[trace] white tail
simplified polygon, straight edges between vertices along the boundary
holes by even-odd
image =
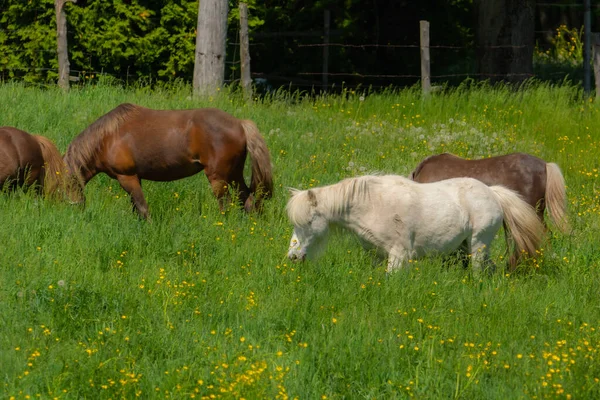
[[[566,233],[570,231],[570,225],[566,214],[567,204],[565,182],[560,169],[556,163],[546,163],[546,194],[545,198],[546,202],[546,206],[549,212],[549,215],[556,226],[562,233]]]
[[[513,191],[502,186],[492,186],[490,187],[495,194],[502,207],[504,218],[505,229],[507,229],[515,245],[513,256],[511,258],[510,263],[513,268],[520,258],[522,250],[531,257],[535,257],[536,251],[539,247],[542,240],[544,229],[543,224],[538,217],[535,209],[523,200],[520,195]]]

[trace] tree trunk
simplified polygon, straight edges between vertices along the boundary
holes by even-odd
[[[514,83],[523,81],[533,75],[534,23],[535,0],[477,0],[476,6],[478,19],[476,36],[477,48],[477,69],[482,79],[488,79],[493,82],[502,80]]]
[[[193,81],[194,95],[207,95],[212,94],[224,84],[227,24],[228,4],[228,0],[199,0],[197,32],[195,60]]]
[[[241,71],[241,79],[240,79],[244,97],[248,101],[252,101],[252,96],[251,65],[250,63],[251,59],[249,51],[248,15],[248,8],[246,3],[241,2],[239,3],[240,17],[240,49]]]
[[[67,1],[75,2],[78,0],[54,0],[57,26],[57,46],[58,68],[58,86],[64,90],[69,90],[69,83],[70,65],[68,57],[67,32],[67,28],[66,15],[64,11],[64,6]]]

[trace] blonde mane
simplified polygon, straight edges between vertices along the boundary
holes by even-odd
[[[360,177],[348,178],[343,180],[338,183],[327,186],[301,191],[292,188],[292,195],[286,207],[289,219],[296,226],[303,226],[308,224],[312,217],[313,210],[315,209],[332,219],[347,212],[354,203],[358,201],[369,201],[371,192],[375,184],[381,183],[378,176],[368,175]]]
[[[76,136],[68,147],[64,157],[64,161],[69,169],[73,173],[79,174],[81,169],[90,163],[98,150],[105,137],[112,135],[119,127],[132,114],[139,111],[141,107],[129,103],[125,103],[118,106],[98,119],[85,129],[83,132]]]

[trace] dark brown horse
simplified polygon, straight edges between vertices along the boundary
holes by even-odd
[[[94,122],[73,140],[66,152],[64,159],[72,177],[78,178],[75,190],[71,190],[71,199],[76,202],[84,202],[83,187],[97,174],[103,172],[116,180],[131,197],[134,208],[142,218],[148,218],[148,207],[142,191],[141,180],[170,181],[188,177],[204,170],[221,207],[225,206],[230,186],[238,190],[240,200],[246,211],[260,207],[262,199],[271,197],[273,186],[270,157],[265,141],[252,121],[238,119],[223,111],[212,108],[181,110],[154,110],[131,104],[122,104]],[[245,185],[243,173],[247,152],[252,159],[252,175],[250,187]]]
[[[428,183],[456,177],[469,177],[477,179],[490,186],[495,185],[503,185],[519,193],[527,203],[537,209],[538,217],[544,222],[544,210],[548,207],[549,215],[560,231],[565,232],[569,231],[569,225],[566,215],[567,200],[564,178],[557,164],[547,162],[537,157],[523,153],[516,153],[500,156],[475,160],[467,160],[449,153],[445,153],[425,158],[408,177],[417,182]]]
[[[56,192],[63,177],[64,167],[61,155],[55,145],[48,139],[42,136],[34,135],[13,127],[0,127],[0,189],[5,188],[13,190],[19,187],[35,185],[39,193],[51,195]]]

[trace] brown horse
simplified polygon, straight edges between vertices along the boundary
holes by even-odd
[[[13,127],[0,127],[0,189],[5,188],[13,190],[19,187],[36,185],[37,192],[52,195],[57,191],[64,175],[64,167],[61,155],[55,145],[48,139],[42,136],[34,135]]]
[[[544,222],[544,211],[547,206],[549,210],[549,215],[560,231],[566,232],[570,229],[566,214],[567,205],[565,183],[559,167],[554,163],[548,163],[537,157],[523,153],[517,153],[477,160],[467,160],[449,153],[445,153],[425,158],[408,177],[417,182],[428,183],[456,177],[469,177],[477,179],[490,186],[495,185],[503,185],[519,193],[525,201],[536,209],[540,219]]]
[[[270,155],[265,142],[253,121],[238,119],[223,111],[212,108],[181,110],[154,110],[131,104],[121,104],[94,122],[73,140],[66,152],[64,159],[72,177],[76,177],[75,190],[70,190],[72,201],[84,202],[83,187],[97,174],[103,172],[115,179],[130,196],[134,208],[142,218],[148,218],[148,207],[142,191],[141,180],[170,181],[185,178],[204,170],[222,210],[226,203],[229,188],[233,187],[238,190],[240,200],[247,212],[260,207],[262,199],[271,197],[273,186]],[[250,189],[244,182],[243,172],[247,152],[252,159],[252,175]]]

